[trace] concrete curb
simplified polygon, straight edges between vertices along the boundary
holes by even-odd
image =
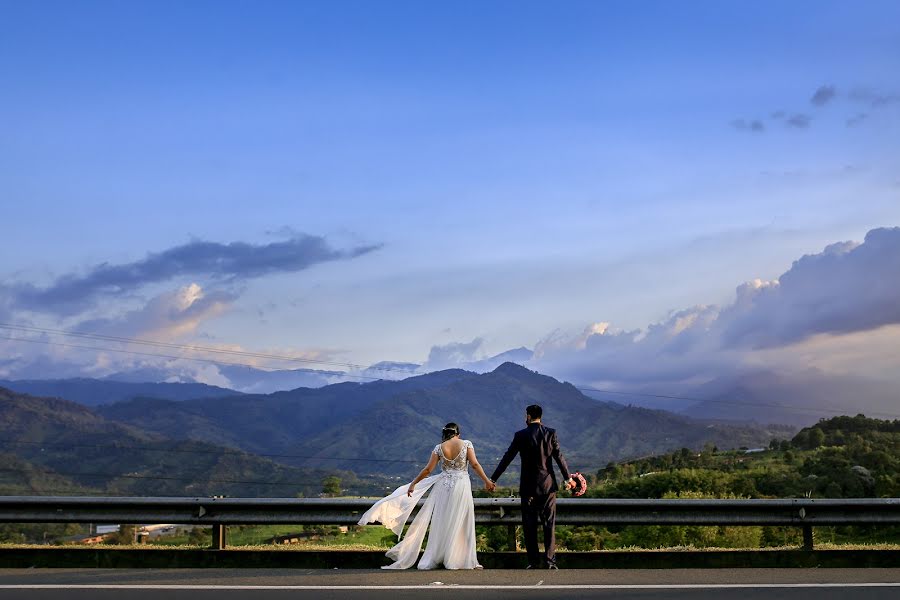
[[[0,568],[282,568],[315,569],[373,569],[389,563],[381,551],[277,551],[230,549],[225,550],[169,549],[142,550],[138,549],[49,547],[45,548],[0,549]],[[695,568],[852,568],[897,567],[900,563],[900,550],[825,550],[803,551],[743,550],[736,551],[585,552],[558,554],[559,566],[564,569],[669,569]],[[479,560],[486,569],[511,569],[524,568],[526,561],[523,553],[493,552],[479,554]]]

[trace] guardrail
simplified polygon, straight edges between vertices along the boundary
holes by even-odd
[[[108,497],[0,496],[0,523],[71,523],[126,524],[162,523],[211,526],[213,531],[213,549],[223,549],[226,544],[226,526],[255,524],[356,525],[360,515],[372,505],[373,499],[323,499]],[[900,498],[866,499],[765,499],[758,500],[654,499],[583,499],[561,498],[557,500],[557,525],[719,525],[742,526],[767,525],[795,526],[803,529],[804,549],[813,550],[813,526],[900,524]],[[516,498],[475,498],[475,520],[479,525],[505,525],[509,527],[511,540],[515,540],[515,525],[520,522],[520,500]]]

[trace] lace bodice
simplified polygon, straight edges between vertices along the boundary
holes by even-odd
[[[462,440],[464,445],[456,457],[446,457],[443,452],[441,443],[435,446],[433,453],[439,456],[442,470],[446,472],[451,471],[467,471],[468,465],[467,452],[469,448],[474,448],[473,444],[467,440]]]

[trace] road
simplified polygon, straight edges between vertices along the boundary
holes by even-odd
[[[407,600],[427,598],[480,599],[488,596],[498,599],[577,599],[595,598],[640,600],[662,598],[678,600],[835,600],[843,599],[882,600],[900,598],[900,573],[899,569],[804,569],[682,570],[611,570],[529,571],[495,570],[455,572],[445,571],[320,570],[196,569],[139,570],[135,569],[0,569],[0,598],[7,600],[120,600],[124,599],[147,600],[163,597],[167,600],[226,600],[319,598],[338,600]]]

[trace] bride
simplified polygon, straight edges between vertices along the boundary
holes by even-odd
[[[428,490],[432,490],[401,541],[388,551],[386,556],[396,561],[384,569],[406,569],[414,564],[419,554],[426,532],[430,528],[427,545],[417,568],[422,570],[433,569],[442,563],[446,569],[482,569],[476,557],[474,506],[467,468],[469,464],[484,482],[486,490],[493,490],[495,484],[489,480],[476,458],[472,442],[460,439],[459,425],[449,422],[442,430],[442,442],[434,447],[427,465],[408,486],[401,486],[390,495],[376,502],[359,520],[360,525],[378,521],[401,537],[404,526],[417,503]],[[442,470],[439,475],[428,476],[440,460]]]

